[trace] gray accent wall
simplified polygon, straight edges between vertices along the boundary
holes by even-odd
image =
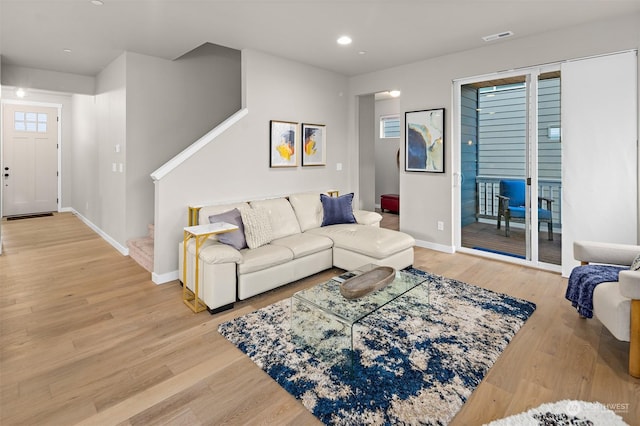
[[[126,103],[127,117],[126,137],[127,141],[126,160],[126,238],[146,235],[146,226],[154,221],[154,187],[149,175],[168,160],[241,108],[241,59],[239,51],[207,43],[173,61],[132,53],[127,53],[127,99]]]
[[[375,130],[375,96],[372,94],[367,94],[359,97],[359,139],[358,143],[359,149],[359,186],[358,190],[359,200],[359,208],[366,210],[374,210],[375,206],[376,175]]]

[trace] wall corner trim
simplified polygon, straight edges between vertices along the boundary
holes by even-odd
[[[179,272],[180,271],[176,270],[175,271],[171,271],[166,273],[160,274],[158,274],[154,272],[152,274],[152,281],[157,285],[159,285],[171,282],[179,279]]]
[[[243,108],[232,115],[203,136],[178,154],[152,173],[150,175],[154,182],[159,181],[182,163],[188,159],[221,134],[248,114],[248,108]]]
[[[59,212],[70,212],[81,220],[85,224],[95,232],[124,256],[129,256],[129,249],[119,243],[106,233],[100,228],[73,208],[61,208]]]

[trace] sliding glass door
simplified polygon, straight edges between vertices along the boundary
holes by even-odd
[[[464,81],[456,84],[458,130],[460,167],[457,182],[460,219],[457,246],[487,256],[513,260],[518,262],[560,264],[561,242],[560,203],[561,180],[559,72],[544,72],[533,70],[527,73],[503,75]]]

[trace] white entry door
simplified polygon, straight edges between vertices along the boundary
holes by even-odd
[[[17,104],[4,104],[3,113],[3,150],[2,173],[3,197],[3,216],[21,215],[57,211],[58,187],[58,109],[54,107],[36,106]]]

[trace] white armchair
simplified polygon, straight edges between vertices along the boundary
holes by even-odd
[[[635,377],[640,377],[640,271],[623,270],[619,274],[619,281],[602,283],[596,286],[593,296],[594,314],[601,322],[618,340],[630,342],[629,355],[629,374]],[[574,258],[583,265],[592,263],[630,266],[635,258],[640,252],[640,246],[636,245],[605,243],[586,241],[576,241],[573,246]]]

